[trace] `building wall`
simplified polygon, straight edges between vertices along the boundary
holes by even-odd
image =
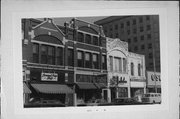
[[[119,38],[123,41],[124,41],[128,42],[129,48],[128,48],[130,52],[132,52],[145,55],[146,62],[146,66],[147,70],[153,71],[154,70],[160,71],[160,49],[159,30],[159,16],[157,15],[146,15],[142,16],[131,16],[123,17],[119,16],[113,17],[109,17],[102,20],[100,20],[94,23],[97,24],[102,25],[106,36],[113,38]],[[156,69],[154,69],[153,62],[153,56],[155,57],[155,61]],[[153,50],[154,48],[154,52]]]

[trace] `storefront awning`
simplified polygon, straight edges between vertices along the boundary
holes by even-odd
[[[56,84],[31,84],[32,86],[37,92],[49,94],[61,94],[74,93],[74,91],[66,85]]]
[[[92,83],[76,83],[79,88],[82,89],[97,89],[97,87]]]
[[[24,82],[23,84],[23,90],[25,94],[30,94],[31,92],[31,91]]]

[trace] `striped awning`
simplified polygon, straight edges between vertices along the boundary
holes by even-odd
[[[24,82],[23,84],[23,92],[26,94],[30,94],[31,92],[31,91]]]
[[[97,87],[92,83],[76,83],[79,88],[82,89],[97,89]]]
[[[51,94],[65,94],[74,93],[74,92],[71,88],[66,85],[58,84],[31,84],[34,89],[38,92],[40,93]]]

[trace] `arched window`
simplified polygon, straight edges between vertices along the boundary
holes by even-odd
[[[134,76],[134,65],[131,61],[131,75]]]
[[[142,65],[138,64],[138,76],[141,76],[141,66]]]

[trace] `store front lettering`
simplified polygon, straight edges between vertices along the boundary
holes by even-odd
[[[41,80],[44,81],[58,81],[58,74],[56,73],[41,73]]]

